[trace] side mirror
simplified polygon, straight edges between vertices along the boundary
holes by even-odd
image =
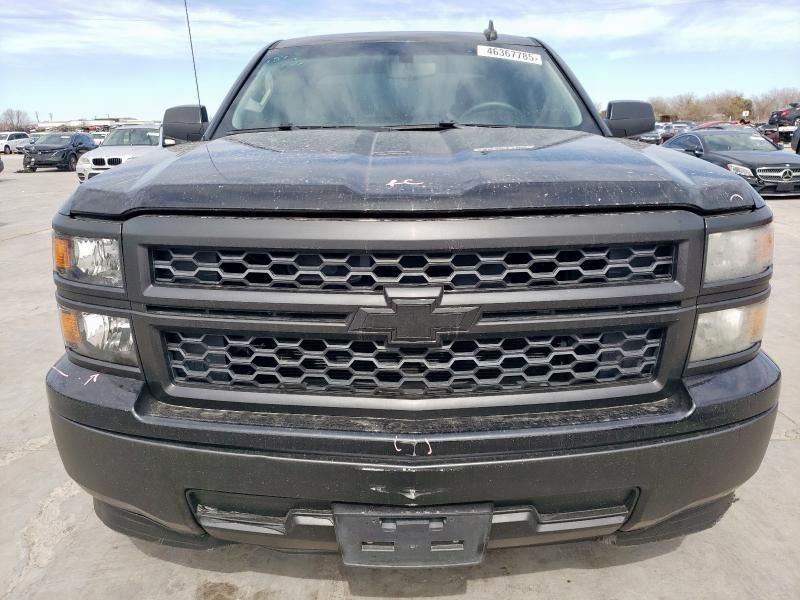
[[[614,137],[625,138],[651,131],[655,128],[655,117],[652,105],[646,102],[625,100],[609,102],[607,106],[605,122]]]
[[[175,140],[183,142],[196,141],[200,140],[208,125],[208,120],[207,111],[205,106],[192,105],[183,105],[170,108],[165,111],[162,123],[162,129],[164,138],[171,138]]]
[[[772,144],[779,150],[783,150],[784,148],[783,144],[776,142]]]
[[[171,138],[164,138],[162,146],[166,147],[173,146],[177,143],[175,139]]]
[[[697,157],[699,157],[703,155],[703,151],[701,147],[696,145],[684,149],[684,152],[692,154]]]

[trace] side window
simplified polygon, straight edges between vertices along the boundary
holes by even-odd
[[[690,138],[693,136],[684,135],[680,135],[668,141],[665,145],[666,146],[673,149],[680,149],[682,150],[690,147]]]

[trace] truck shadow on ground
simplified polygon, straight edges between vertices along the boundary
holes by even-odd
[[[566,569],[592,570],[639,562],[671,553],[680,547],[683,537],[639,546],[620,547],[588,542],[489,551],[481,566],[466,568],[436,569],[369,569],[349,568],[342,565],[339,556],[330,554],[288,554],[256,546],[234,545],[199,551],[172,548],[132,539],[135,547],[142,552],[157,559],[188,567],[226,575],[234,575],[241,572],[253,572],[295,578],[339,581],[347,583],[350,595],[401,598],[424,596],[439,597],[466,594],[468,581]],[[236,577],[222,577],[218,585],[236,587]],[[570,582],[565,574],[565,584]]]

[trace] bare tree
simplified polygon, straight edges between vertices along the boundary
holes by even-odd
[[[771,90],[762,94],[758,95],[753,98],[753,108],[754,118],[763,121],[767,120],[771,112],[784,108],[791,102],[800,102],[800,88],[781,88]]]
[[[16,131],[29,129],[33,123],[27,112],[21,110],[8,108],[0,116],[0,127],[5,130],[12,130]]]

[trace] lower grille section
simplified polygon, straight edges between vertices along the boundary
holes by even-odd
[[[281,337],[262,335],[168,331],[164,336],[172,378],[177,383],[271,392],[365,396],[420,397],[522,392],[573,386],[590,386],[648,380],[654,376],[664,334],[663,329],[639,328],[627,330],[549,335],[455,338],[435,347],[392,347],[379,340],[333,338]]]

